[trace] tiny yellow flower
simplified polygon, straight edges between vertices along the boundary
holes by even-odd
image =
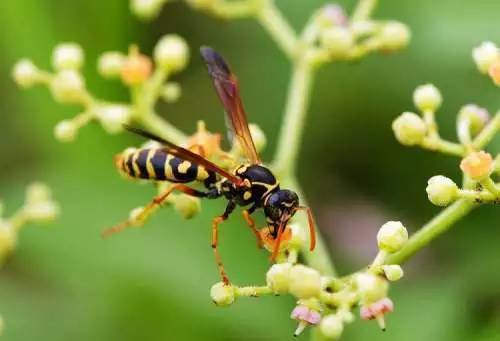
[[[121,78],[124,84],[132,86],[140,84],[147,80],[151,74],[152,70],[152,63],[149,57],[139,53],[137,49],[133,48],[131,52],[124,62],[121,71]]]
[[[493,81],[497,86],[500,86],[500,58],[490,66],[488,72],[489,75]]]
[[[466,157],[461,161],[460,166],[461,170],[473,180],[481,180],[489,176],[493,171],[494,165],[492,156],[489,153],[482,151],[472,153]]]

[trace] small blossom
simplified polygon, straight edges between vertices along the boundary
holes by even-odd
[[[178,35],[170,34],[161,38],[154,49],[154,56],[157,66],[162,68],[170,72],[177,72],[185,68],[188,62],[189,56],[189,49],[184,39]]]
[[[439,175],[433,177],[428,180],[428,184],[426,190],[429,199],[435,206],[446,206],[448,205],[457,199],[459,191],[458,186],[450,179],[444,176]]]
[[[186,145],[187,147],[197,153],[199,153],[199,147],[202,147],[206,157],[210,158],[213,155],[222,151],[220,146],[221,142],[221,135],[209,132],[206,128],[205,122],[200,120],[197,124],[197,131],[193,135],[188,138]]]
[[[131,4],[131,11],[140,18],[144,20],[150,20],[156,17],[159,13],[164,2],[164,0],[132,0],[130,6]]]
[[[212,286],[210,293],[212,299],[215,304],[219,306],[226,306],[230,305],[234,302],[235,298],[235,288],[231,285],[227,285],[222,282],[219,282]]]
[[[124,84],[131,86],[140,84],[149,78],[152,71],[152,64],[150,58],[144,55],[139,53],[138,49],[133,47],[130,54],[126,59],[122,67],[121,72],[121,78]]]
[[[22,59],[16,63],[13,69],[13,77],[18,86],[25,88],[28,88],[36,84],[39,79],[39,75],[40,71],[38,69],[31,60],[27,59]]]
[[[79,69],[82,67],[84,60],[84,55],[81,46],[75,43],[64,43],[57,45],[53,52],[52,61],[53,68],[57,70],[72,69]]]
[[[50,86],[52,94],[55,100],[64,103],[76,103],[80,101],[85,94],[85,83],[80,73],[74,70],[62,70],[56,74],[52,81]]]
[[[427,132],[427,128],[425,123],[421,117],[413,113],[409,112],[405,112],[394,120],[392,126],[396,139],[402,144],[408,146],[417,145],[421,143],[425,137]]]
[[[376,319],[381,329],[385,330],[384,314],[391,312],[394,310],[393,302],[389,298],[385,297],[376,302],[369,305],[365,305],[361,307],[360,312],[360,317],[365,320],[369,320]]]
[[[165,102],[169,103],[173,103],[177,101],[181,97],[182,91],[181,86],[176,82],[169,82],[162,88],[161,95],[162,97]]]
[[[390,281],[397,281],[401,279],[403,277],[404,273],[402,268],[398,265],[383,265],[382,268],[386,278]]]
[[[401,249],[408,240],[408,233],[406,229],[402,223],[398,221],[389,221],[382,226],[379,231],[377,235],[378,246],[380,250],[383,250],[392,253],[397,251]]]
[[[386,280],[380,276],[375,275],[370,273],[361,273],[355,276],[355,282],[359,293],[361,297],[364,302],[374,302],[378,300],[387,295],[388,288],[388,284]]]
[[[297,224],[290,224],[289,226],[291,233],[291,238],[289,243],[290,247],[299,248],[304,245],[305,242],[307,237],[304,228]]]
[[[390,22],[383,25],[381,29],[379,34],[379,38],[381,43],[381,49],[391,51],[398,50],[408,45],[411,35],[409,28],[405,24],[398,22]]]
[[[495,62],[500,58],[499,49],[494,43],[490,42],[483,42],[481,45],[473,49],[473,58],[480,72],[487,73],[491,65]]]
[[[325,26],[347,26],[348,22],[348,18],[345,13],[344,9],[340,5],[336,4],[327,4],[321,9],[318,17],[319,23]]]
[[[497,86],[500,86],[500,58],[499,56],[498,60],[491,64],[491,65],[489,68],[488,73],[490,77]]]
[[[430,84],[426,84],[418,87],[415,89],[413,96],[414,103],[417,108],[422,111],[428,111],[435,112],[441,105],[442,101],[442,97],[439,91],[434,85]]]
[[[181,194],[175,197],[174,204],[175,209],[183,218],[187,219],[191,219],[201,211],[201,207],[200,200],[191,196]]]
[[[321,288],[321,277],[320,273],[316,270],[306,266],[302,265],[294,265],[290,271],[290,276],[289,289],[290,293],[299,298],[305,299],[318,296],[320,292]]]
[[[103,54],[99,57],[98,64],[97,68],[100,75],[106,78],[112,78],[119,77],[126,61],[126,56],[119,52],[113,51],[111,52],[107,52]]]
[[[78,128],[74,122],[70,120],[62,120],[55,126],[54,130],[54,134],[57,140],[61,142],[70,142],[74,141],[77,135],[78,129]]]
[[[293,266],[289,263],[281,263],[279,264],[275,264],[271,266],[266,275],[266,279],[267,285],[275,294],[282,294],[288,292],[290,279],[290,271]]]
[[[482,130],[490,118],[489,112],[484,108],[478,106],[474,104],[467,104],[461,108],[458,114],[458,119],[461,120],[466,118],[470,120],[470,128],[472,133],[475,134]]]
[[[43,202],[47,201],[51,199],[51,192],[50,188],[46,185],[42,183],[38,182],[34,182],[27,187],[26,192],[26,203],[31,204]]]
[[[473,180],[481,180],[490,176],[493,171],[493,160],[491,154],[483,151],[475,152],[470,154],[461,161],[460,166],[461,170]]]
[[[319,312],[304,305],[299,305],[294,308],[291,314],[291,318],[298,321],[299,325],[294,333],[294,336],[298,336],[308,325],[314,325],[318,324],[321,320],[321,315]]]
[[[131,117],[131,111],[128,106],[124,105],[112,104],[114,105],[106,105],[98,107],[95,112],[97,118],[101,123],[105,130],[109,133],[113,134],[121,132],[124,124],[128,123]]]
[[[342,27],[333,27],[324,30],[321,34],[321,43],[323,47],[327,50],[332,57],[343,57],[347,55],[354,44],[354,38],[352,34],[349,29]]]
[[[25,207],[24,211],[26,215],[29,219],[41,222],[50,222],[54,220],[59,214],[60,210],[58,204],[53,201],[49,200],[49,201],[31,204],[29,204]]]
[[[343,331],[344,327],[343,319],[335,314],[330,314],[322,319],[320,326],[321,333],[327,338],[336,339],[340,337]]]

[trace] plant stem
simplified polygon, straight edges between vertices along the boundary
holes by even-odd
[[[185,134],[170,123],[159,116],[155,113],[151,113],[141,116],[138,120],[142,124],[149,129],[154,133],[158,134],[176,144],[182,144],[186,138]]]
[[[378,0],[360,0],[352,15],[352,21],[363,21],[369,19],[373,12],[378,2]]]
[[[460,199],[442,211],[412,236],[400,251],[387,257],[385,264],[399,264],[405,261],[419,250],[426,246],[433,240],[445,232],[456,222],[468,214],[474,207],[474,203],[466,199]]]
[[[488,123],[477,137],[473,140],[473,145],[475,149],[480,150],[492,140],[495,135],[500,129],[500,111],[498,111],[495,116]]]

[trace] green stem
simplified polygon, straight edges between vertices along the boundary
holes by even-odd
[[[406,260],[418,251],[427,245],[433,240],[448,230],[452,225],[465,216],[475,207],[474,203],[466,199],[461,199],[442,211],[435,217],[412,236],[400,251],[387,257],[385,264],[400,264]]]
[[[473,147],[478,150],[482,149],[492,140],[495,135],[500,129],[500,111],[498,111],[495,116],[491,119],[478,136],[474,139],[473,143]]]
[[[354,22],[359,21],[363,21],[369,19],[373,12],[377,4],[378,0],[359,0],[358,4],[353,13],[352,18],[351,20]]]
[[[186,139],[186,135],[180,130],[170,123],[159,116],[155,113],[149,113],[149,114],[142,116],[138,119],[140,122],[142,124],[154,133],[166,138],[172,142],[179,145],[183,143]]]

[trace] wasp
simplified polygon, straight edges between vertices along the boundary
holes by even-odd
[[[139,149],[120,155],[117,161],[117,166],[130,177],[155,181],[167,181],[173,184],[157,196],[135,217],[104,232],[105,235],[119,231],[139,221],[143,221],[151,212],[162,204],[173,191],[179,191],[194,197],[211,199],[226,198],[227,205],[223,213],[215,218],[212,223],[212,246],[220,275],[225,285],[230,283],[222,262],[218,249],[218,226],[227,219],[237,206],[244,207],[243,215],[247,223],[257,238],[258,245],[262,246],[262,236],[256,228],[255,223],[251,216],[257,209],[263,209],[268,227],[268,236],[274,243],[270,260],[274,261],[278,253],[288,222],[299,209],[307,212],[310,232],[310,251],[315,248],[315,232],[310,208],[299,205],[298,195],[292,190],[282,188],[270,169],[263,165],[256,150],[249,128],[240,93],[239,83],[222,56],[210,47],[201,47],[200,52],[219,98],[225,110],[227,123],[233,140],[237,140],[244,152],[247,162],[240,165],[230,172],[216,165],[204,157],[202,147],[199,153],[172,143],[150,132],[135,127],[125,126],[128,130],[143,137],[159,142],[159,146]],[[201,183],[206,190],[199,190],[186,185],[195,182]]]

